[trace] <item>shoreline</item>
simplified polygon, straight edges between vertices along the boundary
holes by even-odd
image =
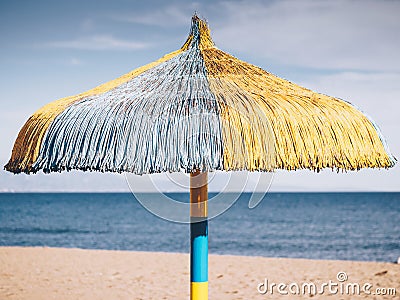
[[[166,254],[189,255],[189,252],[156,251],[135,250],[115,249],[102,249],[90,248],[68,247],[39,246],[19,246],[8,245],[4,246],[0,246],[0,254],[2,249],[7,249],[5,248],[14,249],[12,248],[19,249],[19,248],[26,249],[56,249],[86,251],[112,252],[119,253],[147,253]],[[373,261],[361,260],[339,259],[328,259],[312,258],[290,257],[279,257],[281,256],[272,257],[256,255],[251,255],[241,254],[243,255],[231,254],[209,253],[210,256],[214,256],[219,257],[219,256],[226,257],[247,257],[265,259],[274,259],[281,260],[279,259],[295,260],[318,261],[340,262],[373,263],[393,264],[397,265],[398,263],[395,261]]]
[[[189,254],[182,253],[115,250],[91,250],[74,248],[26,247],[0,247],[0,299],[140,299],[189,299]],[[310,299],[310,294],[284,295],[275,290],[271,295],[271,289],[261,295],[267,279],[269,285],[273,283],[295,284],[314,283],[318,287],[330,280],[338,282],[339,273],[344,272],[347,277],[345,283],[371,284],[375,293],[376,288],[394,288],[397,295],[368,295],[364,293],[357,295],[340,295],[340,299],[389,299],[395,299],[400,293],[400,264],[386,262],[327,260],[314,260],[298,258],[271,258],[256,256],[241,256],[209,254],[209,287],[210,299]],[[339,295],[330,295],[326,289],[323,294],[312,294],[313,299],[324,299],[328,296],[335,300]]]

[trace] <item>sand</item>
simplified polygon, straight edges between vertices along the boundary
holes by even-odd
[[[189,299],[189,258],[188,254],[166,253],[70,249],[38,247],[0,247],[0,299],[75,299]],[[209,299],[391,299],[400,299],[400,265],[392,263],[292,259],[217,255],[209,255]],[[366,282],[372,285],[368,292],[375,293],[377,288],[395,288],[397,295],[367,295],[361,291],[361,295],[347,294],[344,287],[344,294],[331,294],[326,286],[323,294],[310,296],[307,289],[305,294],[293,295],[291,291],[296,292],[295,284],[288,290],[291,283],[295,283],[301,288],[303,283],[315,283],[319,290],[322,283],[340,283],[337,278],[338,272],[346,272],[348,279],[342,283],[357,283],[362,287]],[[260,285],[267,277],[269,286],[273,283],[285,283],[287,288],[280,287],[282,292],[288,292],[288,295],[280,294],[274,286],[273,295],[269,290],[264,294],[259,294],[258,287],[262,293],[265,285]]]

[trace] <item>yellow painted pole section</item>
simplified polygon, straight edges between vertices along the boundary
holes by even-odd
[[[208,300],[208,281],[206,282],[191,282],[191,294],[190,299],[193,300]]]

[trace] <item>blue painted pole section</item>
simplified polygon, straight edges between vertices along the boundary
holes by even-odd
[[[208,282],[208,220],[203,218],[198,218],[192,217],[192,223],[190,224],[191,242],[191,282]]]

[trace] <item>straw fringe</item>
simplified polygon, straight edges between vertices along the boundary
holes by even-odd
[[[254,166],[255,169],[263,169],[276,168],[292,170],[305,168],[318,171],[324,168],[348,170],[356,170],[367,167],[372,168],[388,168],[394,165],[394,158],[385,151],[384,145],[376,129],[370,120],[350,104],[339,99],[316,93],[312,91],[275,76],[257,67],[239,60],[232,56],[214,48],[202,50],[209,78],[223,80],[236,85],[238,90],[245,91],[252,96],[246,104],[247,108],[259,109],[266,117],[273,134],[276,159],[274,163],[261,160],[258,166]],[[240,100],[240,93],[231,96],[233,104]],[[211,85],[213,93],[217,93],[218,88]],[[229,126],[237,126],[233,123],[223,123]],[[225,165],[230,165],[232,161],[225,161]],[[224,132],[230,130],[224,128]]]

